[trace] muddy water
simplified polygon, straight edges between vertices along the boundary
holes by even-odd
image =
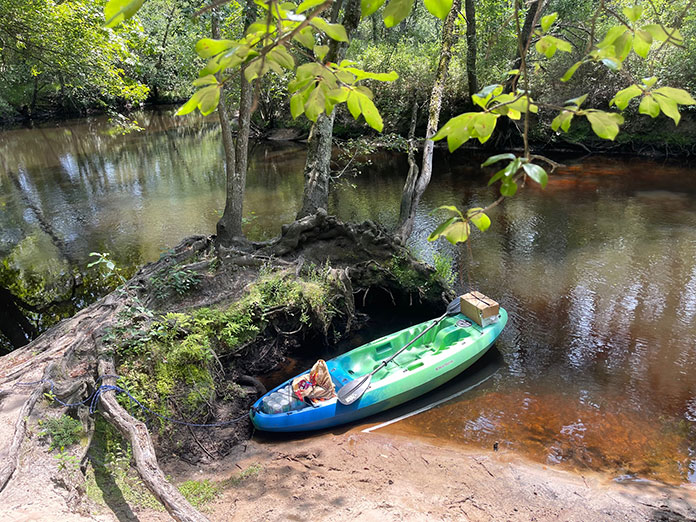
[[[497,345],[493,376],[470,391],[438,407],[385,428],[439,439],[448,443],[504,447],[550,464],[604,470],[622,478],[637,476],[673,482],[696,482],[696,170],[693,166],[608,158],[555,158],[567,165],[552,177],[545,191],[532,186],[491,213],[492,229],[473,238],[471,254],[461,259],[467,275],[481,291],[498,299],[511,318]],[[90,251],[110,252],[122,267],[153,260],[186,235],[212,232],[224,202],[219,136],[214,120],[172,119],[166,112],[137,115],[144,132],[112,136],[104,119],[79,120],[43,129],[22,129],[0,133],[0,252],[14,267],[54,276],[73,264],[85,266]],[[291,221],[301,201],[304,148],[298,144],[260,144],[252,152],[245,206],[247,235],[258,239],[277,235],[281,224]],[[457,252],[445,244],[430,244],[425,239],[439,218],[429,212],[441,204],[484,205],[496,198],[494,190],[486,187],[486,175],[477,168],[482,158],[465,154],[437,157],[433,181],[425,196],[410,245],[427,261],[437,251],[458,261]],[[378,153],[357,178],[342,178],[331,194],[330,210],[345,219],[373,219],[391,227],[395,222],[406,165],[403,156]],[[365,338],[384,333],[378,324]]]

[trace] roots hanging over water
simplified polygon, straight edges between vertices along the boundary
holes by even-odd
[[[85,489],[85,473],[96,434],[90,412],[96,409],[132,447],[132,457],[143,484],[176,520],[206,520],[162,473],[155,453],[192,462],[211,461],[228,453],[234,445],[248,438],[252,430],[245,411],[266,388],[255,376],[270,372],[293,353],[317,354],[322,347],[347,338],[365,323],[370,304],[438,308],[451,297],[432,269],[414,259],[402,245],[374,223],[346,224],[322,211],[284,227],[282,235],[273,241],[246,245],[242,249],[216,249],[213,238],[198,236],[187,239],[158,261],[145,266],[120,289],[59,324],[28,345],[0,359],[0,426],[0,440],[11,441],[0,453],[0,498],[20,503],[21,491],[34,491],[47,486],[78,512]],[[81,420],[88,440],[87,449],[61,448],[58,454],[45,449],[45,432],[39,432],[42,419],[68,414]],[[238,423],[202,429],[194,425],[223,423],[234,418]],[[170,418],[188,421],[190,425],[175,425]],[[130,395],[116,394],[126,388]]]

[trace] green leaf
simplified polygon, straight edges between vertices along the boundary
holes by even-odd
[[[447,210],[452,212],[456,214],[457,214],[463,221],[464,217],[462,213],[456,206],[450,205],[442,205],[431,211],[431,214],[439,210]]]
[[[622,35],[615,41],[614,45],[616,56],[620,62],[625,60],[631,50],[633,46],[633,35],[629,30]]]
[[[428,237],[428,241],[434,241],[441,236],[444,231],[451,225],[456,221],[460,220],[457,216],[453,216],[448,219],[444,222],[437,226],[431,233]]]
[[[654,90],[653,93],[663,95],[669,98],[678,104],[683,105],[692,105],[696,104],[696,100],[685,90],[671,87],[661,87]]]
[[[384,4],[385,0],[361,0],[361,16],[363,19],[368,17],[375,12]]]
[[[588,95],[586,94],[585,94],[578,97],[564,101],[564,105],[573,105],[579,108],[586,100]]]
[[[294,36],[293,39],[299,42],[303,46],[308,49],[312,50],[315,44],[315,39],[311,28],[305,27]]]
[[[661,111],[667,116],[673,120],[676,126],[679,122],[681,117],[678,109],[677,102],[672,99],[660,94],[654,93],[653,97],[658,104]]]
[[[499,116],[495,114],[487,113],[481,113],[479,116],[475,118],[474,127],[480,142],[483,143],[489,139],[496,126],[496,123]]]
[[[303,0],[295,10],[296,13],[302,13],[306,11],[323,3],[326,0]]]
[[[217,40],[209,38],[203,38],[196,43],[195,49],[198,55],[202,58],[209,58],[238,45],[238,42],[231,40]]]
[[[492,98],[497,96],[501,94],[503,90],[503,85],[499,84],[493,84],[487,86],[482,89],[477,93],[472,96],[472,101],[481,107],[485,109]]]
[[[660,114],[660,109],[659,105],[655,100],[651,94],[646,94],[642,99],[639,106],[639,113],[651,116],[652,118],[656,118]]]
[[[450,225],[444,230],[442,234],[451,244],[455,245],[461,242],[466,242],[470,234],[470,226],[467,222],[457,221]]]
[[[356,119],[360,116],[361,112],[360,102],[358,96],[360,95],[355,91],[351,91],[347,99],[347,106],[352,116]]]
[[[624,110],[632,99],[642,94],[642,90],[635,84],[628,87],[617,92],[615,96],[610,100],[609,105],[615,104],[620,110]]]
[[[561,111],[558,116],[556,116],[552,122],[551,126],[553,130],[557,132],[560,127],[565,133],[569,130],[572,120],[574,116],[574,113],[570,111]]]
[[[627,7],[623,8],[622,12],[631,22],[635,22],[641,18],[643,10],[642,6],[634,6],[632,7]]]
[[[643,78],[642,81],[646,88],[649,89],[653,87],[657,81],[657,77],[653,76],[654,77],[647,78]]]
[[[557,45],[555,41],[556,39],[550,35],[546,35],[540,39],[536,42],[535,47],[538,53],[542,54],[549,58],[553,57],[557,50]]]
[[[468,210],[467,212],[467,216],[472,223],[482,232],[484,232],[490,227],[491,223],[490,218],[483,212],[484,208],[476,207]]]
[[[541,27],[543,32],[547,32],[549,28],[553,25],[558,16],[558,12],[554,12],[550,14],[541,18]]]
[[[196,86],[200,86],[217,84],[218,82],[217,78],[214,75],[210,74],[199,78],[193,81],[193,85]]]
[[[397,25],[408,16],[413,6],[414,0],[390,0],[383,13],[384,25],[389,28]]]
[[[104,13],[106,21],[105,27],[111,28],[132,17],[140,8],[143,4],[145,0],[109,0],[104,8]]]
[[[436,17],[444,21],[452,7],[453,0],[424,0],[424,3],[429,12]]]
[[[580,66],[585,62],[582,61],[578,61],[568,69],[562,77],[561,76],[561,81],[566,82],[572,78],[572,77]]]
[[[305,105],[305,113],[307,117],[310,121],[316,122],[318,115],[324,111],[325,107],[325,102],[323,90],[319,88],[312,89],[312,91]]]
[[[277,45],[268,55],[273,57],[279,65],[288,70],[294,70],[295,62],[294,58],[283,45]]]
[[[669,39],[670,42],[680,45],[684,42],[679,30],[666,27],[656,24],[649,24],[642,27],[641,29],[649,33],[655,40],[664,41]]]
[[[636,30],[633,42],[633,48],[637,55],[643,58],[646,58],[650,50],[653,38],[648,32],[641,30]]]
[[[514,196],[517,191],[517,185],[515,181],[511,179],[506,178],[504,182],[501,185],[500,191],[501,195],[508,197]]]
[[[310,23],[315,27],[320,30],[327,34],[330,38],[334,40],[343,42],[347,42],[348,40],[347,34],[345,28],[340,24],[335,24],[329,23],[322,18],[318,17],[312,19]]]
[[[622,25],[620,26],[614,26],[609,29],[604,39],[599,43],[597,45],[598,48],[601,49],[608,47],[614,44],[615,41],[627,31],[627,27]]]
[[[613,58],[610,58],[606,57],[608,58],[603,58],[601,61],[606,67],[615,72],[621,69],[621,65],[620,62]]]
[[[313,50],[314,54],[319,61],[323,61],[325,57],[329,50],[329,46],[325,45],[316,45]]]
[[[197,91],[192,97],[179,108],[175,114],[176,116],[180,116],[188,114],[194,111],[198,105],[198,101],[199,97]]]
[[[341,103],[346,102],[350,91],[347,87],[341,87],[339,88],[330,90],[327,95],[330,100],[335,103]]]
[[[304,101],[302,93],[296,93],[291,97],[290,104],[291,114],[294,120],[299,116],[304,113]]]
[[[517,157],[511,153],[504,153],[502,154],[495,155],[486,159],[481,165],[481,167],[485,167],[506,159],[513,160]]]
[[[370,98],[360,93],[358,93],[361,111],[365,120],[371,127],[379,132],[381,132],[383,128],[383,120],[376,107]]]
[[[522,165],[522,167],[526,174],[533,180],[538,183],[543,187],[544,189],[548,181],[548,175],[545,170],[541,167],[537,165],[530,163],[526,163]]]
[[[619,131],[619,125],[623,123],[624,119],[620,114],[614,113],[609,113],[597,110],[587,110],[585,115],[590,123],[593,130],[598,137],[605,139],[614,140]]]
[[[202,115],[206,116],[212,113],[217,107],[220,99],[221,87],[217,85],[211,85],[200,90],[200,100],[198,104],[198,107]]]

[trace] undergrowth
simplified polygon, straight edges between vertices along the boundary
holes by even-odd
[[[56,418],[51,418],[39,420],[39,425],[42,429],[38,436],[50,438],[50,443],[49,450],[65,448],[77,443],[80,441],[84,433],[82,425],[80,421],[67,415],[63,415]]]
[[[224,309],[201,308],[185,312],[172,312],[159,316],[138,306],[133,306],[124,312],[120,324],[104,338],[114,345],[120,378],[119,385],[128,390],[139,401],[161,415],[199,421],[207,417],[213,401],[218,397],[231,400],[239,398],[239,393],[230,393],[224,382],[216,383],[215,373],[220,370],[220,359],[232,360],[232,356],[251,344],[262,334],[274,314],[279,312],[302,327],[312,327],[326,332],[337,310],[331,305],[332,283],[330,267],[309,265],[301,277],[296,277],[294,272],[273,270],[270,266],[261,268],[257,281],[251,284],[242,298]],[[119,400],[126,409],[133,406],[127,396],[120,394]],[[169,423],[160,419],[160,429],[168,427]]]

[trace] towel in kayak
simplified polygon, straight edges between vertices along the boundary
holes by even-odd
[[[330,375],[329,370],[324,360],[319,359],[313,366],[308,374],[301,375],[293,380],[292,387],[294,393],[301,401],[307,398],[317,400],[326,400],[335,396],[335,387]]]

